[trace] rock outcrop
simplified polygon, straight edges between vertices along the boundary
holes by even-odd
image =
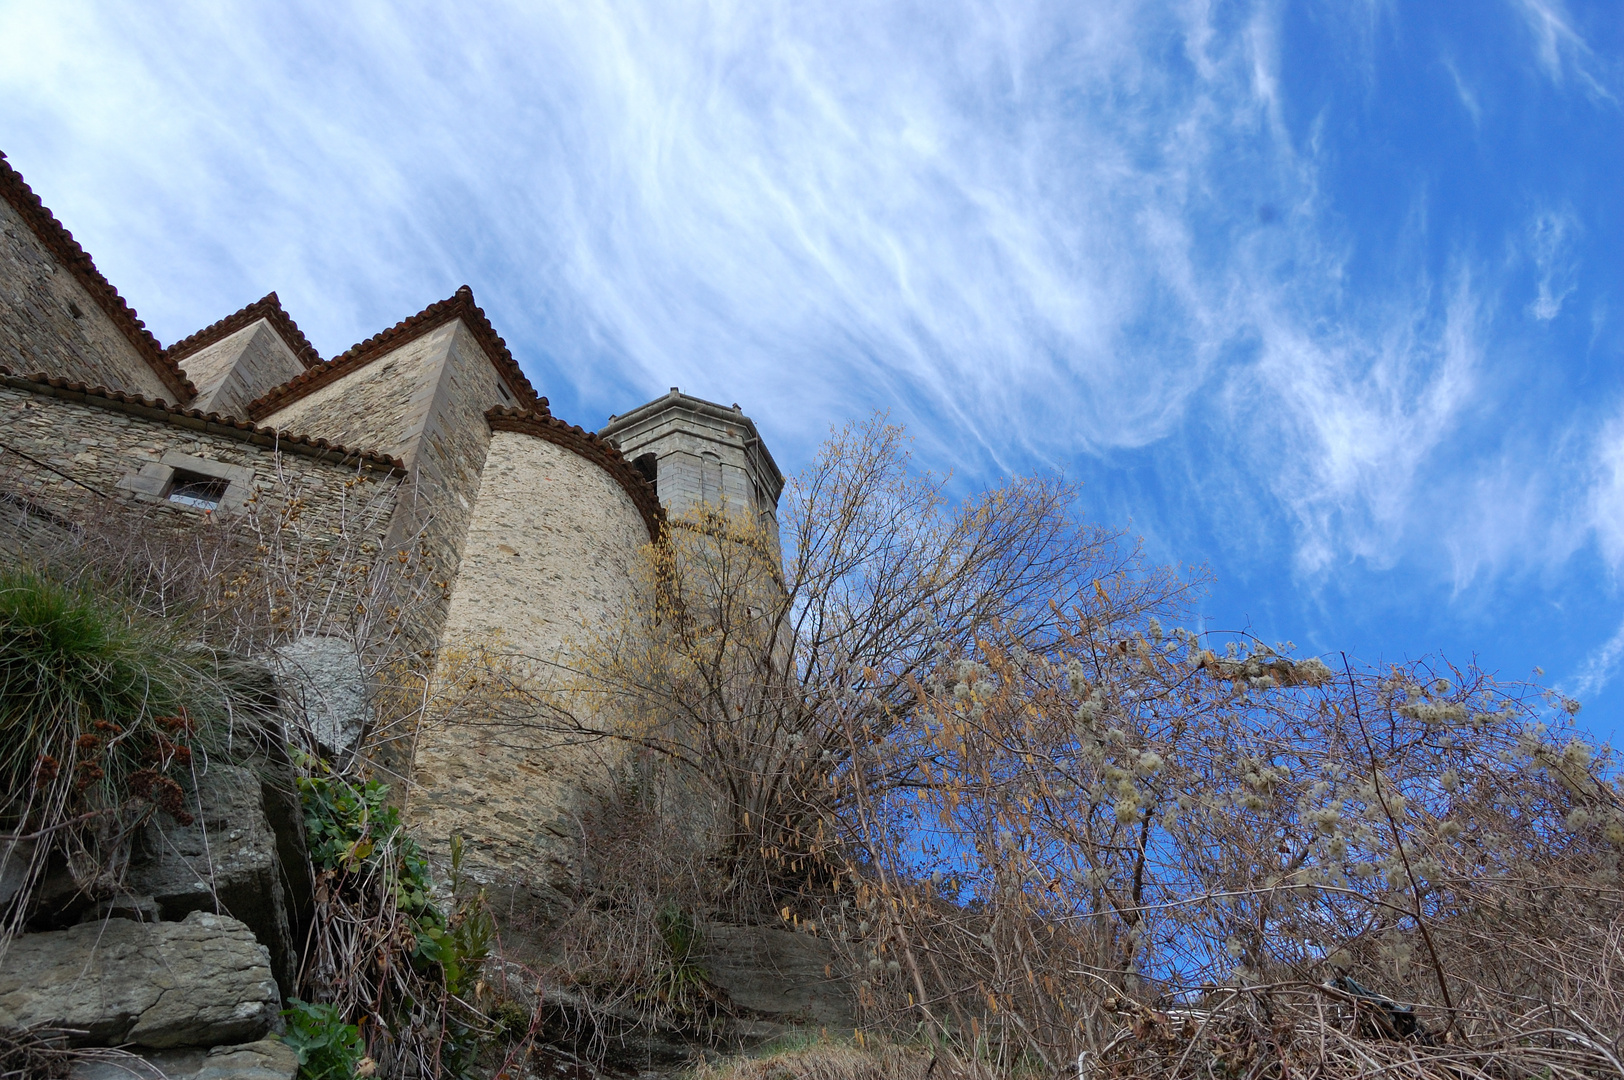
[[[11,943],[0,971],[0,1029],[56,1028],[70,1031],[75,1042],[90,1045],[135,1045],[158,1048],[246,1043],[264,1037],[280,1024],[280,996],[271,972],[269,953],[245,924],[228,917],[195,910],[181,922],[145,924],[122,918],[84,924],[62,931],[23,935]]]
[[[143,832],[127,872],[126,885],[132,894],[155,899],[162,920],[180,920],[195,911],[223,912],[246,924],[269,952],[273,972],[282,987],[291,987],[297,961],[289,919],[277,839],[266,816],[260,778],[249,768],[212,762],[197,783],[195,822],[182,826],[164,816],[150,823]]]
[[[836,975],[836,960],[829,943],[815,936],[768,927],[707,924],[698,960],[713,984],[725,991],[744,1028],[741,1034],[771,1036],[784,1029],[799,1027],[849,1032],[855,1027],[854,1006],[848,984]]]

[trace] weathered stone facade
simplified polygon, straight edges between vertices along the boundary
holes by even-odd
[[[499,431],[493,435],[442,639],[447,650],[495,649],[544,681],[571,665],[571,640],[582,641],[629,606],[637,580],[635,564],[638,548],[651,541],[645,520],[627,493],[600,467],[554,444],[517,432]],[[504,724],[476,718],[469,724],[428,727],[419,737],[409,824],[434,848],[455,832],[464,836],[475,859],[492,866],[522,867],[525,874],[556,878],[569,872],[571,794],[606,774],[603,746],[572,747],[528,739]]]
[[[294,378],[305,370],[302,363],[268,319],[260,318],[242,328],[183,357],[188,372],[200,386],[193,407],[205,412],[216,412],[228,415],[243,415],[251,402],[266,391]]]
[[[776,534],[776,502],[783,480],[753,425],[737,406],[727,408],[674,392],[615,419],[598,435],[554,418],[466,288],[324,362],[271,294],[164,350],[14,170],[0,156],[0,501],[22,528],[68,529],[113,505],[136,507],[177,528],[235,529],[269,488],[298,493],[292,528],[313,543],[351,529],[359,487],[368,493],[371,550],[388,559],[410,544],[425,553],[440,584],[412,630],[430,663],[457,649],[496,648],[539,665],[569,660],[572,641],[621,616],[636,593],[643,546],[661,540],[665,513],[704,504],[758,517]],[[466,835],[476,870],[487,877],[547,865],[568,872],[557,851],[588,765],[587,757],[531,747],[489,729],[443,727],[423,731],[408,771],[407,814],[432,849],[454,831]]]
[[[43,372],[92,385],[122,390],[177,402],[195,391],[178,368],[163,358],[157,342],[117,293],[95,269],[93,262],[0,155],[0,364],[27,373]]]
[[[218,509],[227,513],[242,506],[256,494],[275,487],[297,494],[306,508],[305,527],[320,530],[319,522],[338,520],[362,497],[381,501],[373,512],[387,520],[403,469],[381,455],[362,455],[280,437],[276,432],[211,420],[129,395],[91,391],[80,384],[20,377],[0,370],[0,481],[13,513],[51,515],[71,524],[89,513],[105,514],[108,502],[140,508],[154,519],[183,529],[218,525],[214,514],[164,497],[177,473],[216,477],[226,482]],[[354,482],[360,477],[372,489],[359,493]]]

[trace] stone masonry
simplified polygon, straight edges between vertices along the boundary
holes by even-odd
[[[272,293],[165,349],[9,163],[0,154],[0,510],[19,537],[44,528],[66,535],[111,507],[131,507],[174,528],[235,529],[273,486],[298,493],[293,528],[317,546],[351,529],[358,499],[372,508],[370,549],[387,558],[409,543],[420,543],[442,584],[437,603],[410,629],[432,658],[487,647],[537,665],[567,663],[575,642],[622,616],[639,587],[644,545],[660,541],[666,516],[706,505],[755,518],[776,537],[776,505],[784,480],[754,425],[738,406],[725,407],[674,391],[617,417],[597,434],[554,417],[466,287],[329,360],[322,360]],[[589,761],[475,728],[420,732],[406,798],[407,817],[433,851],[454,831],[466,835],[474,871],[487,878],[569,873],[560,850]]]

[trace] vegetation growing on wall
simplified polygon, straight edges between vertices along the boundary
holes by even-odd
[[[489,915],[455,867],[451,903],[430,900],[427,864],[402,831],[384,785],[362,774],[401,764],[397,745],[414,730],[427,684],[426,615],[445,599],[444,582],[411,538],[385,559],[377,546],[394,494],[359,473],[316,521],[307,517],[308,495],[278,471],[227,528],[204,527],[165,510],[99,503],[76,525],[36,523],[0,535],[0,564],[11,567],[0,580],[0,751],[7,784],[6,857],[33,867],[30,889],[53,857],[71,855],[82,895],[115,894],[135,829],[155,811],[187,819],[177,793],[188,793],[211,753],[238,731],[232,711],[267,704],[242,700],[232,679],[242,658],[274,664],[274,648],[291,638],[320,636],[352,645],[373,695],[371,724],[337,770],[320,756],[329,752],[284,700],[286,728],[303,780],[322,894],[306,939],[297,1027],[308,1037],[305,1049],[333,1068],[345,1028],[356,1028],[371,1066],[388,1076],[458,1075],[492,1027],[471,1004],[490,933]],[[31,908],[25,891],[8,896],[6,933],[15,931]]]
[[[299,780],[309,848],[316,874],[318,929],[300,981],[331,1015],[351,1024],[364,1019],[371,1037],[369,1051],[388,1065],[387,1075],[462,1076],[469,1070],[482,1041],[494,1033],[474,994],[484,961],[489,957],[495,926],[482,893],[463,878],[461,838],[452,839],[448,907],[436,902],[428,863],[416,842],[405,833],[386,786],[375,781],[348,780],[307,761],[310,776]]]

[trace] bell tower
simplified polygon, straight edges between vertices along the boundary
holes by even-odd
[[[654,483],[662,506],[675,517],[705,505],[744,520],[755,520],[768,530],[776,549],[778,543],[777,502],[785,481],[754,425],[737,404],[727,407],[688,395],[673,386],[669,394],[611,419],[597,434],[615,444],[625,458]]]

